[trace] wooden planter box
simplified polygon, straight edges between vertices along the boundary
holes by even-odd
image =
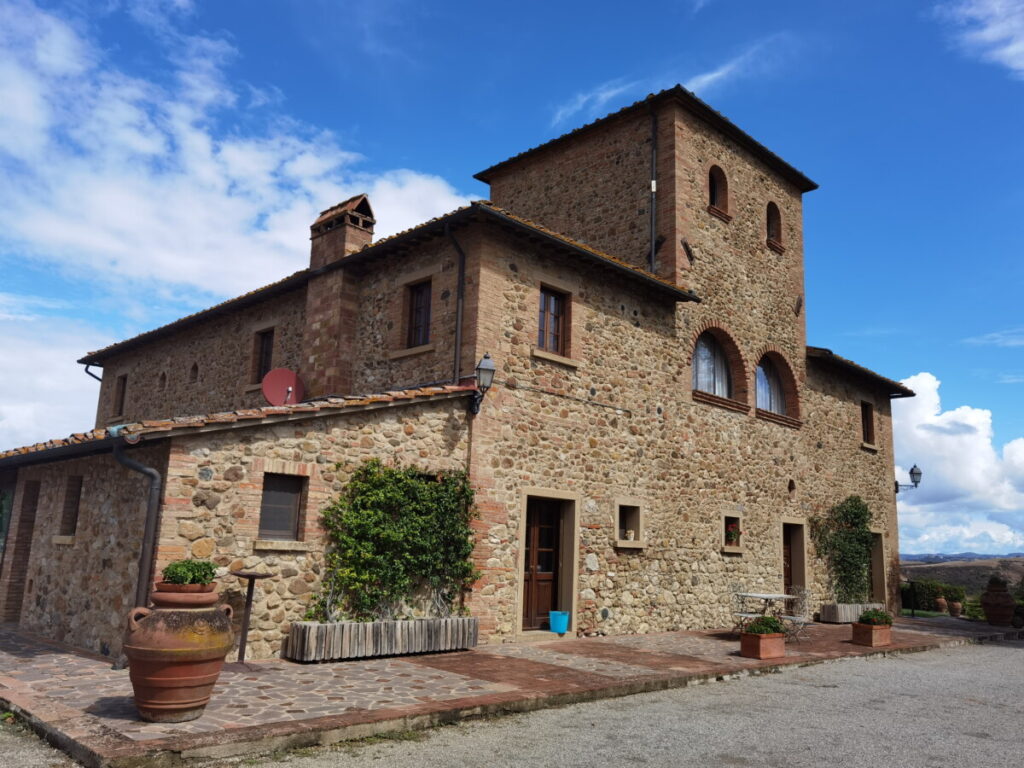
[[[855,622],[852,626],[852,643],[870,647],[879,647],[891,645],[891,625],[872,625]]]
[[[780,658],[785,656],[785,634],[781,633],[761,634],[743,632],[741,636],[741,644],[740,655],[747,658],[764,659]]]
[[[283,656],[288,659],[305,662],[326,661],[468,649],[477,646],[479,630],[477,618],[458,617],[443,619],[417,619],[397,621],[323,623],[306,621],[292,623]]]
[[[881,603],[863,603],[845,604],[827,603],[820,606],[820,621],[824,623],[853,623],[858,621],[860,616],[864,611],[872,609],[884,610],[885,606]]]

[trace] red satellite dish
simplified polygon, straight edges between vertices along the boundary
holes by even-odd
[[[262,392],[268,403],[274,406],[293,405],[302,401],[304,397],[304,386],[296,373],[287,368],[276,368],[267,373],[262,380]]]

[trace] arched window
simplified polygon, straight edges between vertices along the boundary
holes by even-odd
[[[757,365],[756,378],[756,407],[761,410],[786,416],[786,400],[782,380],[774,364],[766,357]]]
[[[733,397],[732,379],[727,357],[722,346],[710,332],[705,332],[698,339],[696,343],[693,360],[693,388],[719,396],[729,398]]]
[[[769,202],[767,206],[766,217],[766,232],[768,244],[782,245],[782,232],[781,215],[778,206],[773,202]]]
[[[708,188],[708,197],[710,206],[717,209],[722,212],[728,212],[728,186],[725,174],[721,168],[717,166],[712,166],[709,171]]]
[[[189,375],[189,383],[197,383],[199,376],[199,369],[197,363],[193,363],[190,370]]]

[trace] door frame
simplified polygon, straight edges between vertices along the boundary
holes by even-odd
[[[869,530],[873,536],[871,559],[875,560],[876,546],[880,556],[877,570],[870,586],[869,602],[881,602],[888,608],[889,604],[888,585],[887,551],[885,530],[876,526],[870,526]],[[877,599],[880,593],[881,599]],[[875,535],[879,538],[874,539]]]
[[[539,632],[550,634],[547,630],[523,630],[523,619],[525,552],[525,541],[527,525],[527,507],[531,496],[562,501],[562,512],[559,553],[558,604],[569,612],[569,627],[565,637],[574,637],[577,623],[580,536],[579,513],[582,506],[582,494],[555,489],[538,487],[527,487],[520,490],[519,513],[519,524],[516,538],[518,550],[516,556],[516,594],[514,636]]]
[[[784,574],[781,569],[784,559],[784,541],[786,525],[795,525],[802,527],[801,544],[800,549],[791,549],[792,565],[794,577],[794,584],[798,584],[805,589],[809,588],[809,577],[807,565],[808,521],[804,518],[784,516],[780,519],[778,527],[777,544],[778,562],[780,566],[780,588],[784,588]],[[798,573],[802,576],[797,578]]]

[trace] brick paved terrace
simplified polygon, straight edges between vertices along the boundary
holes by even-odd
[[[136,719],[127,670],[113,670],[109,661],[0,628],[0,698],[43,736],[88,766],[174,765],[193,758],[263,753],[284,748],[324,744],[386,732],[418,728],[478,715],[532,709],[679,686],[862,655],[925,650],[942,646],[1024,634],[956,620],[918,620],[900,620],[893,634],[894,644],[886,649],[871,649],[850,644],[850,626],[816,625],[807,641],[788,644],[785,659],[760,661],[738,657],[738,640],[723,631],[681,632],[578,639],[482,647],[472,651],[306,665],[282,661],[226,666],[204,717],[185,724],[151,724]]]

